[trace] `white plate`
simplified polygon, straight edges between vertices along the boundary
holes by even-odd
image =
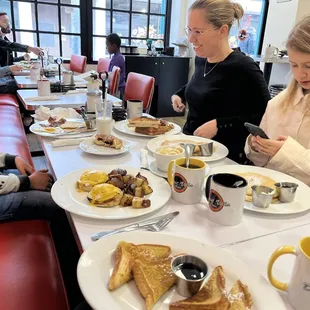
[[[152,173],[158,176],[165,178],[167,178],[167,172],[161,171],[163,170],[158,169],[157,164],[155,159],[151,160],[150,160],[149,164],[149,168]],[[208,164],[206,167],[206,171],[205,175],[207,176],[210,172],[210,167]]]
[[[173,136],[160,136],[148,141],[147,146],[150,151],[154,153],[156,148],[160,146],[161,146],[162,142],[166,140],[172,141],[184,139],[182,140],[191,140],[194,142],[201,142],[206,143],[213,142],[215,147],[215,151],[212,156],[206,156],[208,157],[200,156],[194,156],[204,161],[209,162],[215,161],[223,159],[227,156],[229,152],[226,146],[216,141],[208,139],[202,137],[183,135],[175,135]]]
[[[299,184],[296,194],[295,201],[291,203],[280,203],[272,204],[267,208],[262,208],[256,207],[250,202],[245,202],[245,209],[255,212],[269,214],[275,214],[277,215],[282,214],[284,215],[301,213],[306,211],[310,209],[309,199],[310,195],[310,189],[307,185],[300,181],[290,176],[280,172],[273,170],[260,167],[239,165],[225,165],[227,166],[222,166],[211,168],[211,174],[222,173],[244,173],[249,172],[258,173],[267,176],[271,178],[277,182],[291,182]]]
[[[129,135],[136,136],[151,138],[162,136],[175,135],[180,133],[181,131],[181,127],[178,125],[174,123],[170,122],[169,123],[174,125],[174,128],[168,132],[164,133],[166,134],[159,135],[155,135],[153,136],[147,135],[140,133],[135,132],[135,128],[133,127],[128,127],[127,124],[127,120],[122,120],[124,121],[115,122],[114,127],[116,129],[121,132]]]
[[[117,149],[103,146],[96,145],[93,141],[95,141],[93,137],[87,139],[80,143],[79,147],[85,152],[91,154],[104,156],[119,155],[128,152],[131,148],[132,146],[130,142],[122,139],[123,143],[123,147],[121,149]]]
[[[164,206],[170,198],[171,194],[171,189],[168,183],[163,179],[153,175],[151,172],[143,171],[141,174],[147,178],[153,190],[153,193],[145,197],[151,200],[151,207],[143,209],[134,209],[131,207],[121,207],[103,208],[91,206],[86,197],[88,193],[82,192],[78,192],[76,189],[76,183],[80,176],[87,170],[101,170],[107,173],[116,168],[121,168],[126,169],[129,174],[135,175],[141,171],[137,168],[117,165],[106,165],[104,166],[90,167],[87,169],[81,169],[68,174],[56,181],[52,188],[51,193],[53,199],[59,206],[68,211],[78,215],[92,218],[114,220],[132,218],[148,214],[157,210]]]
[[[79,132],[73,131],[66,133],[63,129],[59,127],[55,127],[56,131],[56,132],[53,133],[44,131],[44,127],[41,127],[41,123],[43,125],[48,125],[48,121],[46,120],[44,121],[40,121],[35,123],[31,125],[29,129],[32,133],[45,137],[62,138],[66,138],[76,136],[80,137],[81,136],[88,136],[93,134],[93,132],[97,129],[90,130],[86,132]],[[67,119],[68,122],[75,122],[81,125],[81,126],[86,124],[85,123],[83,119]]]
[[[114,251],[119,241],[123,241],[132,242],[136,244],[140,243],[169,245],[172,249],[172,254],[187,253],[199,257],[205,261],[211,269],[219,265],[223,266],[226,279],[226,290],[229,291],[235,282],[239,279],[247,285],[252,296],[254,305],[251,310],[285,310],[287,309],[279,294],[255,269],[250,267],[227,251],[207,245],[197,241],[177,236],[159,233],[143,232],[130,232],[111,236],[101,239],[92,244],[82,255],[78,263],[77,272],[78,281],[82,292],[85,298],[92,308],[98,310],[136,310],[145,309],[145,303],[133,281],[124,285],[112,293],[108,289],[108,281],[114,265]],[[171,288],[154,306],[153,310],[168,310],[170,303],[183,298],[176,293],[174,288]]]

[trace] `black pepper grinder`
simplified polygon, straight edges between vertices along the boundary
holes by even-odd
[[[106,87],[106,82],[108,79],[108,72],[104,71],[103,71],[99,73],[99,78],[101,79],[102,83],[102,97],[103,103],[105,99]]]
[[[59,82],[59,92],[61,92],[61,65],[63,61],[62,62],[62,58],[58,57],[56,60],[56,63],[58,66]]]

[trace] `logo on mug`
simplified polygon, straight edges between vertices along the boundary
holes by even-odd
[[[188,182],[187,181],[181,174],[177,173],[175,173],[174,178],[174,190],[178,193],[180,193],[185,192],[188,186]]]
[[[224,206],[224,201],[220,194],[214,190],[213,189],[210,191],[209,200],[209,205],[210,209],[214,212],[218,212],[222,210]]]
[[[310,283],[308,283],[304,282],[303,285],[303,289],[306,291],[310,292]]]

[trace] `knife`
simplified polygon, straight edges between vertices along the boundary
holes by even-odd
[[[171,213],[156,217],[140,221],[136,223],[132,224],[116,229],[108,231],[99,232],[92,235],[91,238],[94,241],[96,241],[103,237],[103,236],[108,235],[112,233],[114,234],[116,233],[125,232],[133,230],[157,223],[158,221],[166,218],[170,218],[172,219],[178,215],[180,211],[176,211]]]

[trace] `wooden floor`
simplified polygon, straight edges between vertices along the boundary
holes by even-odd
[[[40,142],[35,134],[31,133],[28,133],[27,136],[28,143],[30,148],[30,152],[33,153],[43,152]],[[48,169],[48,166],[47,161],[44,155],[42,156],[32,156],[32,157],[34,164],[36,170],[43,170]],[[164,117],[163,119],[168,120],[166,121],[172,122],[178,124],[182,129],[184,125],[186,120],[185,117]]]

